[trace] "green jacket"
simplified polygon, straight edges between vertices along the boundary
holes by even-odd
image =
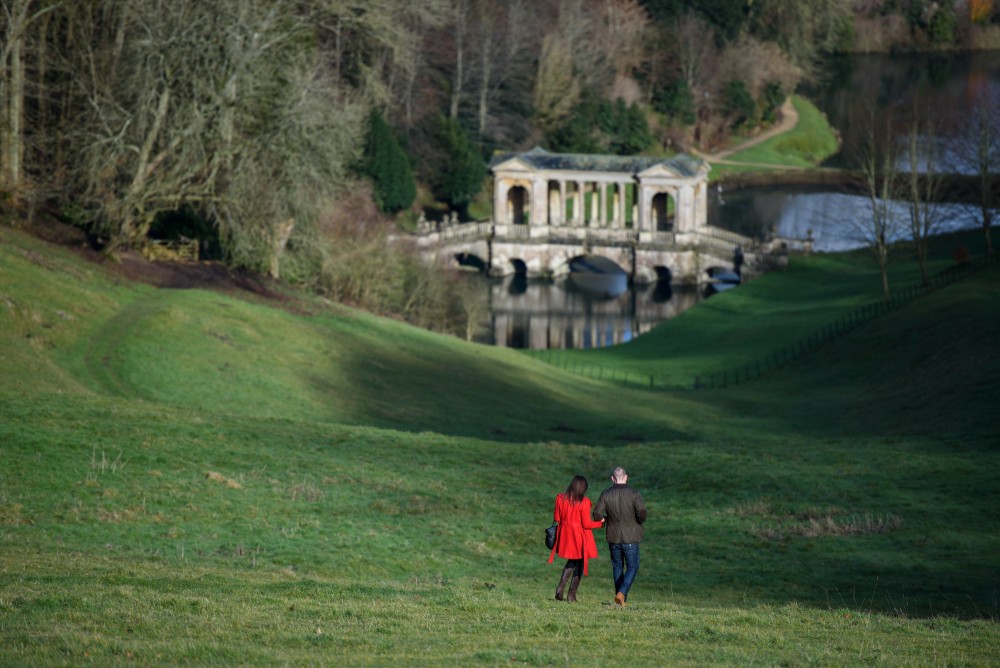
[[[615,484],[602,492],[592,512],[593,519],[597,521],[606,518],[606,537],[609,544],[641,542],[644,534],[642,525],[645,521],[648,514],[640,493],[626,484]]]

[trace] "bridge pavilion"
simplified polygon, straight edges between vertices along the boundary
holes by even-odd
[[[707,184],[710,167],[705,161],[682,154],[669,158],[549,153],[539,147],[526,152],[501,154],[492,160],[491,169],[494,175],[494,222],[501,225],[517,225],[619,229],[630,228],[641,236],[643,232],[694,232],[707,225]]]

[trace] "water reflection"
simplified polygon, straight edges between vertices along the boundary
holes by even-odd
[[[948,172],[969,173],[974,171],[952,141],[967,134],[975,125],[970,122],[983,95],[995,100],[1000,90],[1000,51],[978,51],[967,53],[932,53],[855,55],[835,57],[826,62],[826,77],[803,90],[804,94],[816,103],[841,135],[841,150],[827,162],[828,166],[857,168],[869,133],[872,108],[882,117],[892,108],[901,132],[908,130],[906,116],[914,98],[931,102],[920,105],[921,110],[936,122],[940,135],[937,139],[945,142],[939,154]]]
[[[491,299],[491,313],[488,331],[480,338],[480,342],[511,348],[554,349],[569,348],[584,349],[609,346],[627,342],[701,301],[703,296],[696,289],[682,289],[665,282],[629,288],[614,278],[603,285],[596,277],[570,277],[554,283],[527,281],[524,277],[516,276],[505,279],[485,281]]]

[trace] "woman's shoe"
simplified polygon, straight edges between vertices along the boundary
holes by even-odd
[[[569,589],[567,599],[570,602],[577,602],[576,593],[580,583],[580,576],[573,576]]]
[[[555,599],[560,601],[564,600],[563,592],[566,585],[569,581],[573,573],[573,568],[564,568],[561,578],[555,593]]]

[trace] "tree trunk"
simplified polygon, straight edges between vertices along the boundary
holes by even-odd
[[[142,241],[147,234],[151,222],[146,215],[144,197],[146,182],[157,162],[150,162],[151,155],[168,112],[171,94],[169,87],[165,86],[160,95],[154,121],[147,135],[140,151],[134,175],[125,200],[125,209],[122,214],[119,242],[124,241],[134,243]]]
[[[275,231],[274,243],[270,260],[269,275],[275,279],[280,279],[280,259],[283,254],[295,225],[294,218],[289,218],[288,220],[278,225]]]
[[[453,78],[449,114],[452,119],[458,118],[465,77],[464,68],[464,42],[467,20],[467,0],[457,0],[455,7],[455,68]]]
[[[3,73],[4,81],[0,82],[0,101],[3,105],[3,118],[0,127],[3,132],[3,152],[0,172],[4,186],[17,198],[21,187],[24,146],[23,131],[25,84],[24,49],[24,36],[28,21],[27,13],[31,2],[25,2],[14,7],[9,19]]]

